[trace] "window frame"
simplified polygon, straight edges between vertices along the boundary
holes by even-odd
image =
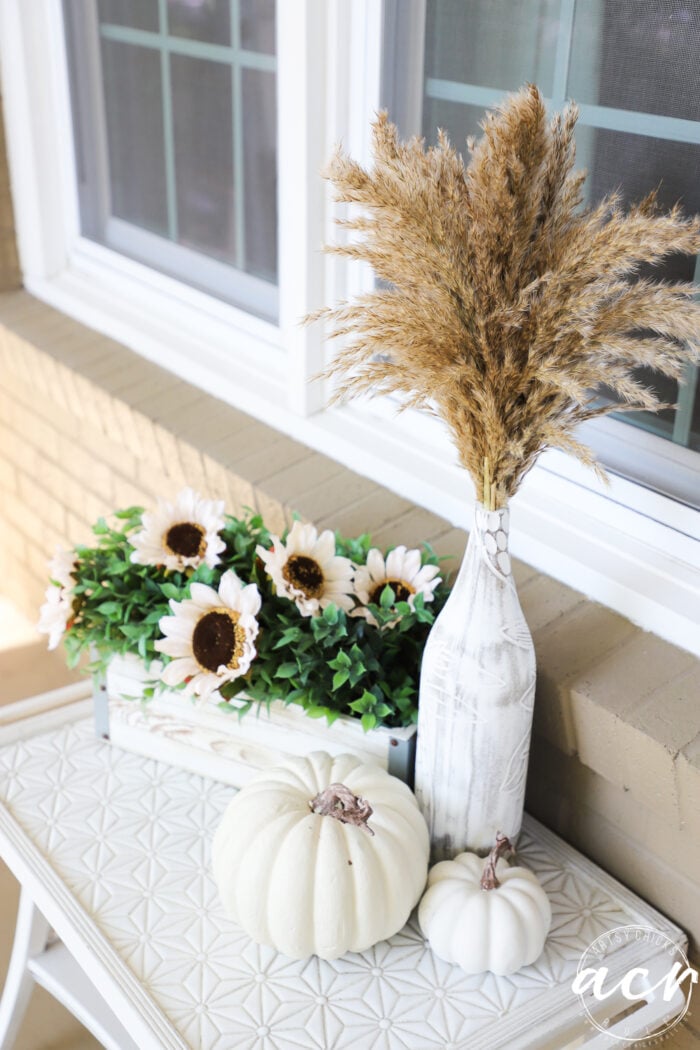
[[[202,389],[259,418],[462,527],[470,527],[475,497],[446,440],[423,420],[390,418],[387,403],[362,403],[328,410],[324,384],[309,382],[328,359],[322,326],[301,327],[297,321],[307,312],[372,286],[369,268],[320,253],[321,244],[339,236],[332,220],[342,214],[318,174],[338,139],[359,160],[368,162],[371,118],[380,105],[383,5],[375,0],[303,0],[278,6],[279,320],[273,325],[80,236],[61,0],[5,0],[0,7],[0,44],[8,149],[19,248],[27,291],[54,307],[109,336]],[[512,553],[700,656],[700,513],[615,475],[608,490],[570,458],[551,452],[533,469],[513,503]]]
[[[164,197],[167,203],[168,236],[163,236],[118,217],[112,213],[108,153],[107,118],[101,89],[103,78],[100,42],[104,40],[130,44],[160,56],[161,74],[167,84],[171,83],[173,58],[186,57],[207,60],[209,50],[217,53],[216,61],[232,72],[234,100],[241,92],[240,74],[242,68],[276,71],[276,56],[245,52],[239,45],[222,47],[171,35],[165,43],[160,31],[138,30],[111,24],[102,25],[98,16],[97,0],[80,0],[80,12],[63,21],[76,51],[87,56],[73,72],[73,89],[89,93],[89,99],[81,105],[86,112],[85,122],[94,136],[92,153],[83,156],[83,164],[89,175],[91,222],[104,233],[103,245],[187,283],[187,274],[197,270],[203,275],[198,287],[263,319],[275,319],[278,309],[278,290],[276,284],[177,241],[176,231],[178,227],[172,103],[163,106],[164,144],[166,177]],[[239,259],[244,256],[243,210],[246,202],[237,191],[234,195],[236,210],[236,253]],[[158,23],[167,19],[165,3],[161,0],[158,12]],[[242,163],[243,142],[236,142],[233,152]],[[234,177],[238,184],[242,176],[240,170]]]
[[[639,429],[647,433],[648,440],[631,435],[629,429],[634,423],[610,418],[584,427],[585,438],[598,453],[603,453],[610,468],[646,487],[661,481],[661,493],[670,487],[666,479],[670,467],[678,477],[671,497],[688,503],[700,501],[700,481],[689,465],[700,449],[692,449],[686,444],[691,429],[695,390],[700,382],[700,365],[687,365],[687,381],[679,390],[671,440],[661,435],[654,426],[646,427],[643,420],[651,418],[649,413],[636,412]],[[506,90],[437,78],[425,78],[424,55],[427,0],[414,0],[409,9],[402,7],[399,0],[384,0],[387,22],[394,36],[400,34],[399,50],[407,67],[417,72],[409,92],[394,68],[388,72],[383,83],[383,96],[391,101],[391,109],[405,134],[421,135],[423,123],[422,116],[425,97],[486,108],[493,108],[508,95]],[[618,109],[609,106],[579,103],[579,127],[653,137],[696,145],[700,144],[700,123],[686,119]],[[577,0],[558,0],[560,17],[555,48],[551,94],[544,99],[548,111],[560,111],[567,102],[566,89],[570,71]],[[644,451],[645,470],[635,469],[633,452],[634,447]],[[700,258],[698,254],[695,263],[693,279],[700,289]],[[384,54],[391,60],[394,51],[390,40]]]

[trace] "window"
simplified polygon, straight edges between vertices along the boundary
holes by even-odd
[[[83,0],[63,0],[69,60],[81,232],[88,237],[274,321],[277,311],[275,0],[140,0],[99,0],[97,6]]]
[[[388,5],[385,93],[388,105],[405,134],[420,134],[434,142],[437,127],[445,128],[458,148],[468,136],[477,134],[483,109],[529,80],[537,83],[552,109],[560,109],[568,98],[576,98],[581,110],[577,133],[577,161],[590,172],[586,190],[591,203],[619,187],[627,202],[638,200],[658,186],[660,203],[668,208],[680,200],[687,213],[700,212],[700,102],[697,57],[700,47],[700,8],[683,0],[526,0],[514,5],[507,0],[429,0],[425,3]],[[619,415],[622,422],[674,443],[674,448],[647,440],[639,443],[628,427],[591,425],[586,436],[610,467],[700,509],[700,485],[697,453],[700,449],[700,397],[697,367],[691,367],[679,391],[677,382],[650,374],[642,377],[658,389],[664,401],[678,404],[677,410]],[[671,259],[651,276],[671,280],[700,279],[700,263],[686,256]]]
[[[322,368],[327,351],[321,326],[301,328],[298,320],[311,310],[363,291],[374,279],[363,267],[321,254],[321,244],[342,235],[332,222],[343,213],[318,175],[337,141],[362,162],[369,162],[370,121],[384,99],[405,132],[430,132],[442,122],[456,139],[472,131],[482,109],[527,78],[537,79],[554,106],[576,91],[583,104],[580,150],[593,172],[592,193],[626,177],[632,197],[658,181],[665,164],[668,196],[683,194],[688,208],[700,208],[696,174],[700,134],[694,56],[700,38],[698,5],[673,0],[338,0],[4,0],[0,5],[0,66],[18,240],[26,287],[33,294],[193,383],[456,523],[469,527],[473,495],[446,439],[424,418],[396,417],[386,403],[327,408],[327,391],[308,380]],[[700,587],[698,408],[689,384],[678,416],[638,421],[645,429],[609,418],[589,438],[617,472],[608,490],[563,453],[546,453],[514,502],[513,553],[680,644],[698,651]]]

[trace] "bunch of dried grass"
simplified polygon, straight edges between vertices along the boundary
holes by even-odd
[[[384,113],[373,124],[374,168],[368,172],[338,149],[325,174],[334,184],[337,200],[362,206],[364,214],[340,224],[362,236],[360,241],[326,249],[340,255],[368,261],[387,286],[310,316],[330,320],[330,336],[347,340],[324,375],[336,379],[335,402],[365,393],[402,395],[405,405],[434,411],[448,424],[459,454],[486,506],[501,506],[514,493],[540,453],[549,446],[563,449],[596,467],[592,453],[573,436],[578,423],[621,407],[597,403],[595,390],[602,383],[615,392],[627,409],[655,410],[662,407],[656,395],[634,378],[633,370],[643,364],[680,379],[687,361],[697,358],[700,312],[693,284],[652,282],[635,276],[641,263],[654,264],[672,253],[700,252],[700,217],[684,218],[678,207],[660,214],[653,193],[625,213],[616,193],[592,208],[581,208],[585,173],[574,172],[576,107],[572,105],[548,122],[539,90],[528,85],[484,119],[482,139],[467,143],[472,154],[468,168],[442,132],[437,147],[426,149],[419,138],[403,144]]]

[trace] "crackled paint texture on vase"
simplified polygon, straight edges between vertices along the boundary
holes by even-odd
[[[489,511],[477,503],[474,525],[455,585],[427,640],[422,662],[415,786],[420,805],[430,828],[433,859],[451,858],[463,850],[488,851],[499,831],[513,840],[518,836],[522,819],[535,687],[535,657],[532,639],[519,603],[508,555],[508,509]]]

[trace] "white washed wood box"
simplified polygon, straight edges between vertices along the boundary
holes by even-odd
[[[246,701],[237,697],[230,703],[231,711],[221,711],[218,698],[197,703],[173,689],[160,692],[151,700],[143,701],[143,687],[158,676],[158,665],[154,663],[148,673],[138,657],[114,657],[109,665],[105,681],[96,680],[94,690],[96,727],[98,735],[119,747],[239,787],[246,783],[261,769],[278,764],[288,757],[323,750],[334,755],[349,752],[378,765],[412,785],[416,736],[416,727],[389,729],[381,728],[365,733],[358,720],[341,716],[330,727],[324,719],[309,718],[300,707],[273,700],[268,709],[264,706],[255,707],[242,717],[236,713]]]

